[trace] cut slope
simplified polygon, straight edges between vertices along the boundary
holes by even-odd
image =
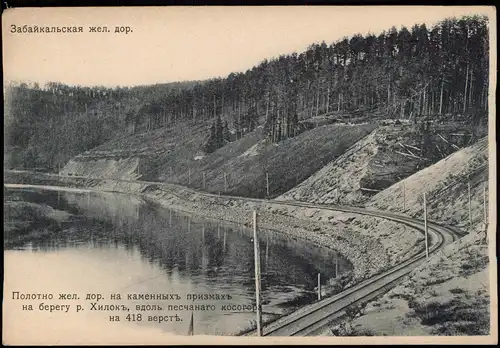
[[[380,298],[371,302],[357,315],[351,316],[342,323],[336,323],[324,334],[347,335],[388,335],[392,336],[407,335],[490,335],[490,288],[488,247],[485,236],[484,214],[485,203],[483,199],[488,197],[487,187],[488,181],[488,138],[482,138],[476,144],[460,150],[433,165],[418,172],[374,196],[366,205],[377,209],[401,211],[414,217],[423,216],[422,193],[426,191],[428,199],[428,215],[430,219],[470,231],[467,235],[440,251],[429,260],[405,277],[405,281]],[[469,203],[468,182],[470,182],[470,205],[471,218],[469,222]],[[405,209],[403,209],[403,186],[405,190]]]
[[[468,192],[468,182],[470,182],[471,192],[471,206],[472,226],[482,228],[481,224],[484,220],[483,189],[487,191],[488,175],[488,140],[486,137],[479,140],[476,144],[460,150],[431,166],[420,171],[372,197],[366,206],[386,210],[403,211],[411,216],[421,216],[423,212],[423,192],[426,192],[428,213],[429,219],[466,229],[468,229],[469,221]],[[403,186],[405,190],[405,209],[403,209]]]
[[[224,173],[226,172],[227,194],[251,197],[267,197],[266,176],[267,172],[269,181],[269,196],[273,197],[283,193],[290,189],[342,154],[352,145],[372,131],[376,126],[372,124],[362,125],[325,125],[305,132],[276,144],[268,144],[264,139],[262,128],[238,141],[227,145],[197,162],[192,164],[191,173],[191,181],[189,185],[186,170],[179,183],[203,190],[203,173],[205,173],[206,191],[225,193]],[[246,142],[245,146],[241,146],[242,142]]]
[[[62,174],[107,178],[136,179],[177,183],[194,188],[211,192],[252,197],[267,197],[266,172],[269,180],[269,196],[273,197],[285,192],[343,153],[348,148],[372,131],[376,126],[371,124],[355,125],[326,125],[304,132],[293,138],[287,139],[276,144],[271,144],[266,141],[263,128],[261,127],[237,140],[229,143],[210,154],[203,154],[202,149],[209,130],[209,124],[185,125],[170,129],[161,129],[142,134],[136,134],[109,142],[93,150],[73,158],[62,170]]]
[[[114,139],[98,147],[77,156],[69,161],[60,173],[64,175],[72,175],[108,178],[133,179],[158,179],[156,174],[159,164],[167,163],[174,168],[181,168],[185,162],[192,161],[201,147],[207,135],[208,125],[203,123],[194,124],[188,123],[181,123],[171,128],[163,128],[144,133],[137,133]],[[171,172],[178,173],[178,171]]]
[[[433,163],[453,152],[456,144],[463,145],[470,141],[464,125],[456,124],[432,124],[430,129],[428,145],[430,154],[426,157],[422,155],[423,135],[418,126],[408,123],[382,126],[366,137],[362,139],[342,155],[306,180],[279,198],[284,200],[289,199],[319,203],[335,203],[355,205],[365,202],[372,196],[404,178]]]

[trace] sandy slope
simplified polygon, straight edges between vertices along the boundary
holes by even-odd
[[[380,126],[370,134],[356,143],[347,151],[291,190],[283,194],[279,199],[291,199],[318,203],[356,205],[364,203],[378,192],[385,189],[454,151],[453,147],[444,141],[440,136],[461,146],[463,142],[459,134],[465,133],[463,124],[436,124],[432,126],[430,134],[432,146],[436,148],[436,158],[426,158],[420,157],[420,152],[422,139],[417,126],[413,124],[403,123],[404,124]]]
[[[367,207],[402,211],[402,189],[405,184],[406,207],[403,212],[416,217],[422,214],[422,193],[426,191],[429,198],[429,214],[431,219],[458,227],[471,233],[447,247],[411,273],[402,283],[377,300],[370,303],[356,316],[341,323],[334,323],[325,334],[348,335],[489,335],[489,257],[484,230],[483,189],[488,185],[487,139],[483,138],[475,144],[456,152],[435,164],[420,171],[376,195],[368,202]],[[469,229],[468,200],[468,177],[471,184],[471,205],[472,225]]]
[[[488,248],[483,239],[483,234],[473,233],[447,247],[411,273],[404,282],[361,310],[361,315],[340,325],[332,325],[332,334],[343,330],[350,335],[379,335],[402,336],[441,335],[488,335],[490,331],[490,301]]]
[[[469,229],[468,201],[468,183],[470,179],[471,193],[471,203],[472,227],[481,229],[484,221],[484,204],[483,195],[485,187],[488,196],[487,186],[488,178],[488,138],[483,138],[475,144],[454,153],[435,164],[418,172],[402,181],[375,195],[365,206],[386,210],[402,211],[412,216],[423,216],[423,193],[426,192],[427,198],[429,219],[441,222],[467,230]],[[405,209],[403,209],[403,188],[405,188]]]

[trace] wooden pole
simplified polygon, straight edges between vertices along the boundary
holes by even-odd
[[[320,273],[318,273],[317,278],[318,283],[317,287],[318,293],[318,300],[321,300],[321,277]]]
[[[405,181],[403,181],[403,190],[402,188],[403,192],[403,211],[405,211],[406,210],[405,205],[405,190],[406,192],[405,187]]]
[[[269,251],[269,234],[266,234],[266,252],[265,256],[266,264],[266,269],[268,265]]]
[[[483,209],[484,221],[485,227],[488,223],[487,216],[487,204],[486,191],[486,187],[483,187]]]
[[[192,183],[191,182],[191,170],[189,167],[188,172],[188,184]]]
[[[224,189],[226,193],[227,191],[227,185],[228,187],[227,182],[227,175],[224,171]]]
[[[483,187],[483,205],[484,223],[484,243],[487,243],[488,223],[487,214],[487,210],[486,191],[486,187],[487,186]]]
[[[206,175],[204,171],[203,174],[203,188],[206,189]]]
[[[188,329],[188,335],[194,335],[194,313],[193,310],[191,314],[190,323]]]
[[[426,258],[430,257],[429,256],[428,249],[428,235],[427,216],[426,198],[426,194],[424,192],[423,196],[424,214],[424,224],[425,236],[425,240]]]
[[[472,220],[471,203],[471,190],[470,179],[468,182],[468,205],[469,223],[469,231],[473,230],[472,229]]]
[[[254,249],[255,271],[256,300],[257,330],[258,336],[262,336],[262,325],[261,304],[260,294],[261,288],[261,281],[260,277],[261,275],[260,264],[260,260],[259,245],[257,235],[257,213],[254,209],[253,214],[253,229]]]
[[[169,209],[169,226],[173,225],[172,224],[172,211],[173,210]]]
[[[269,197],[269,177],[267,172],[266,174],[266,185],[267,197]]]
[[[338,255],[336,252],[335,257],[335,278],[339,277],[338,276]]]

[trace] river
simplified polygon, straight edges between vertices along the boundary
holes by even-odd
[[[7,232],[4,241],[4,255],[7,268],[16,270],[7,273],[5,282],[18,291],[58,294],[62,291],[77,293],[85,310],[78,314],[109,320],[110,315],[119,315],[121,320],[139,328],[151,326],[173,334],[187,335],[192,312],[195,334],[233,335],[250,328],[255,324],[255,312],[245,310],[222,310],[223,304],[238,308],[255,305],[254,254],[251,228],[188,215],[133,195],[99,192],[78,192],[30,188],[5,189],[5,211],[4,226]],[[269,321],[316,299],[317,274],[321,273],[323,285],[351,269],[350,263],[329,249],[321,248],[279,232],[259,230],[262,281],[263,321]],[[99,293],[105,297],[99,304],[124,303],[129,311],[113,313],[91,310],[90,303],[83,301],[86,293]],[[161,294],[179,294],[183,299],[166,301],[128,300],[127,294]],[[216,311],[167,311],[167,304],[178,305],[215,305]],[[186,294],[206,294],[219,295],[219,301],[211,299],[194,302],[185,298]],[[161,323],[146,320],[148,316],[168,316],[178,314],[181,320]],[[136,312],[136,305],[158,305],[162,311]],[[121,294],[122,301],[110,301],[110,294]],[[137,314],[141,314],[141,320],[137,320]]]

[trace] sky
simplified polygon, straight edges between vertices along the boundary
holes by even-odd
[[[72,85],[129,86],[188,80],[200,80],[216,77],[224,77],[233,72],[243,72],[264,60],[294,52],[303,52],[310,44],[324,41],[329,44],[345,36],[356,34],[378,33],[391,28],[424,23],[429,27],[445,18],[476,14],[492,14],[492,8],[474,6],[397,6],[368,6],[234,7],[219,7],[53,8],[18,8],[7,10],[3,15],[3,45],[4,81],[37,82],[42,85],[48,81],[56,81]],[[66,26],[84,26],[84,33],[10,33],[11,25]],[[88,33],[88,26],[108,26],[110,33]],[[115,26],[129,26],[133,31],[127,34],[114,32]]]

